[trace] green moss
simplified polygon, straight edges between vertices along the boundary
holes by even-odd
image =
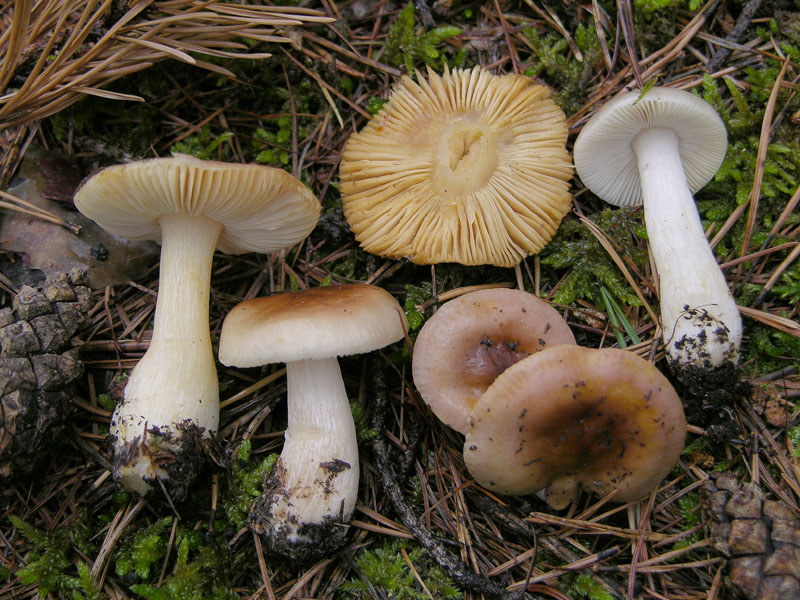
[[[460,27],[448,26],[437,27],[429,31],[417,30],[415,23],[414,2],[409,2],[399,13],[396,20],[390,27],[386,42],[386,55],[388,63],[398,66],[404,66],[407,73],[413,73],[416,64],[421,63],[437,68],[442,68],[445,64],[451,66],[458,66],[463,59],[463,54],[454,54],[448,62],[445,53],[439,51],[438,47],[444,40],[459,35],[461,31]]]
[[[670,8],[687,8],[693,11],[701,7],[703,4],[702,0],[634,0],[633,4],[636,11],[641,11],[648,15],[658,11]]]
[[[370,442],[379,435],[379,430],[369,427],[369,419],[363,406],[354,401],[350,401],[350,407],[354,422],[356,431],[357,440],[359,444]]]
[[[700,497],[696,492],[691,492],[680,497],[677,501],[681,518],[681,530],[688,531],[700,525],[702,521],[701,511],[699,509],[700,501]],[[673,550],[684,548],[698,541],[702,538],[702,534],[699,530],[681,539],[673,545]]]
[[[421,548],[404,540],[395,539],[384,543],[382,547],[363,551],[355,560],[355,565],[359,575],[341,584],[336,593],[338,599],[372,600],[376,593],[397,600],[427,600],[431,597],[438,599],[460,599],[463,595],[453,584],[442,568],[435,564],[424,552]],[[402,553],[405,550],[409,560],[419,574],[430,594],[426,593],[417,581]]]
[[[239,600],[240,596],[227,584],[234,565],[230,555],[222,545],[203,545],[200,535],[195,531],[184,531],[176,537],[177,552],[176,563],[173,570],[160,586],[152,583],[142,583],[129,586],[132,592],[149,600]]]
[[[168,516],[159,519],[150,525],[140,528],[131,535],[125,538],[114,554],[115,562],[115,571],[117,575],[123,577],[131,573],[143,579],[147,579],[151,574],[154,567],[158,567],[166,554],[169,531],[172,523],[172,517]]]
[[[577,60],[572,52],[566,39],[558,32],[551,32],[541,35],[532,27],[524,28],[522,32],[532,51],[531,65],[525,70],[525,75],[540,77],[554,89],[554,98],[559,105],[568,115],[577,112],[585,102],[586,89],[593,74],[602,65],[602,55],[594,26],[579,24],[573,34],[573,39],[582,56],[582,61]]]
[[[753,375],[757,376],[773,372],[793,364],[800,367],[800,338],[768,326],[753,322],[748,328],[749,334],[749,342],[747,350],[748,359],[747,363],[752,364]]]
[[[791,445],[791,452],[796,458],[800,458],[800,425],[796,425],[788,428],[788,435]]]
[[[217,522],[216,527],[221,530],[232,524],[235,529],[239,529],[245,525],[251,502],[261,494],[264,475],[269,473],[277,459],[278,455],[273,453],[256,462],[252,458],[252,445],[250,440],[244,440],[237,448],[231,461],[231,466],[224,479],[224,484],[219,503],[221,513],[228,522]]]
[[[432,297],[430,286],[406,284],[405,289],[406,294],[404,305],[404,310],[408,323],[409,331],[415,331],[419,329],[425,320],[424,314],[420,310],[420,306],[426,301]]]
[[[93,556],[97,550],[89,541],[91,528],[82,520],[78,520],[68,527],[60,527],[53,532],[44,532],[32,526],[14,515],[10,515],[9,519],[14,527],[33,545],[25,557],[25,565],[13,573],[23,585],[34,585],[42,599],[50,594],[63,598],[96,600],[100,598],[98,586],[91,573],[90,567],[80,559],[74,556],[76,550],[84,556]]]
[[[780,279],[780,283],[776,284],[772,289],[775,294],[793,304],[800,303],[800,263],[795,262],[792,266],[784,272]]]
[[[712,181],[696,194],[697,206],[706,227],[716,224],[713,234],[737,207],[747,201],[752,189],[758,158],[759,137],[767,101],[780,68],[774,60],[762,69],[746,68],[744,80],[749,84],[748,92],[743,92],[729,79],[724,79],[724,88],[731,100],[725,101],[718,82],[706,76],[703,83],[703,97],[717,109],[728,130],[729,144],[725,159]],[[797,127],[785,118],[774,132],[767,147],[758,213],[752,237],[752,246],[755,247],[766,241],[768,234],[800,180],[800,143],[797,138]],[[718,255],[724,256],[732,251],[739,251],[745,235],[746,219],[741,217],[715,250]],[[787,224],[800,223],[800,215],[794,214],[789,217]],[[790,99],[782,92],[777,103],[781,106]],[[754,294],[737,299],[746,303]],[[796,103],[793,99],[787,106],[791,111]],[[773,243],[789,241],[778,238]]]
[[[373,115],[377,114],[384,106],[388,101],[388,99],[384,99],[373,96],[368,99],[367,109],[370,114]]]
[[[604,305],[602,287],[622,305],[638,306],[640,301],[606,251],[587,227],[579,220],[565,217],[556,235],[541,253],[541,263],[559,270],[568,270],[552,299],[557,304],[570,305],[578,299],[588,298],[600,305]],[[622,247],[620,254],[630,257],[636,265],[643,266],[647,261],[646,252],[637,245],[637,238],[644,238],[645,234],[636,209],[606,209],[591,218],[604,232]]]
[[[214,159],[225,160],[230,158],[231,150],[230,146],[226,142],[234,135],[230,132],[225,132],[213,136],[209,124],[203,125],[198,133],[188,136],[182,140],[172,145],[171,152],[176,153],[188,154],[204,160]]]
[[[568,595],[572,598],[578,599],[597,600],[613,600],[613,595],[606,590],[590,573],[583,572],[577,573],[568,573],[562,576],[559,581],[559,587]]]

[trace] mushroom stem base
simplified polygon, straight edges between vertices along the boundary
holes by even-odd
[[[250,522],[253,529],[265,538],[266,551],[300,561],[323,557],[336,549],[344,541],[358,492],[359,462],[355,428],[337,358],[287,362],[287,391],[288,421],[283,449],[264,486],[264,493],[251,505]]]
[[[175,424],[174,428],[142,427],[142,434],[123,439],[112,437],[113,457],[113,466],[112,470],[114,478],[127,489],[143,495],[162,486],[172,501],[179,501],[183,499],[190,484],[203,470],[207,463],[208,450],[211,444],[211,438],[209,433],[190,420]]]
[[[326,516],[317,522],[305,523],[296,515],[292,515],[288,518],[281,514],[282,506],[286,501],[287,470],[280,458],[274,466],[270,476],[265,485],[264,493],[252,503],[249,518],[249,522],[252,529],[262,537],[264,551],[268,554],[283,557],[302,564],[311,562],[333,553],[344,544],[349,528],[350,515]]]

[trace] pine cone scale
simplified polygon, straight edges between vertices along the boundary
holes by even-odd
[[[83,284],[83,273],[77,272],[55,276],[40,289],[25,285],[12,300],[12,306],[0,309],[0,478],[30,475],[58,438],[72,403],[72,384],[83,374],[83,364],[79,357],[79,341],[75,337],[88,323],[87,312],[91,306],[91,290]]]

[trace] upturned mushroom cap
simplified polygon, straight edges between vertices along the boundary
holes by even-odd
[[[308,235],[317,223],[321,206],[312,192],[297,179],[283,170],[261,165],[228,163],[202,160],[186,155],[176,155],[172,157],[149,159],[108,167],[88,178],[75,194],[75,204],[79,210],[109,232],[131,240],[162,240],[158,218],[167,215],[189,215],[206,217],[224,225],[216,245],[220,251],[232,254],[248,252],[272,252],[291,246]]]
[[[723,122],[710,104],[692,93],[672,88],[653,87],[643,95],[638,91],[620,94],[598,110],[582,129],[574,145],[573,155],[576,169],[581,180],[591,191],[604,200],[619,207],[639,205],[643,198],[637,159],[632,148],[633,139],[644,130],[652,128],[667,128],[675,132],[679,138],[681,159],[691,193],[703,187],[719,169],[727,150],[727,133]]]
[[[383,109],[359,132],[350,136],[343,152],[340,170],[343,210],[350,226],[364,250],[383,256],[408,259],[417,264],[456,262],[470,265],[485,264],[512,267],[528,254],[538,252],[551,238],[571,203],[569,184],[573,170],[566,146],[567,130],[565,116],[549,96],[547,89],[520,75],[495,76],[478,67],[468,70],[446,71],[441,77],[428,69],[428,80],[417,74],[418,83],[404,76]]]
[[[581,489],[604,496],[615,489],[614,501],[625,502],[640,499],[653,490],[675,465],[684,444],[686,424],[680,399],[666,378],[648,362],[629,352],[616,349],[591,349],[573,345],[563,345],[544,350],[515,364],[498,377],[479,400],[470,416],[470,429],[466,436],[464,454],[468,469],[478,483],[497,493],[523,495],[546,489],[547,502],[555,508],[563,508],[575,498]]]
[[[546,347],[564,344],[575,344],[575,339],[568,325],[554,308],[534,295],[521,290],[498,288],[470,292],[447,302],[427,321],[418,334],[413,352],[412,371],[416,388],[438,418],[455,430],[465,434],[469,429],[468,416],[483,393],[504,370],[520,360]]]
[[[372,351],[401,339],[405,334],[407,326],[405,317],[395,299],[384,289],[368,284],[326,286],[247,300],[234,307],[225,318],[220,336],[219,357],[223,364],[244,367],[260,366],[271,363],[334,357]]]

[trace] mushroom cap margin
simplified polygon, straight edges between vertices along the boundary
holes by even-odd
[[[637,134],[647,128],[668,128],[673,130],[679,138],[681,159],[690,189],[693,193],[704,186],[716,173],[725,157],[727,149],[727,134],[724,123],[716,111],[708,102],[689,92],[673,88],[653,87],[642,96],[640,91],[623,93],[610,100],[595,113],[583,127],[574,144],[573,155],[576,170],[583,184],[605,201],[620,207],[639,205],[642,201],[640,176],[636,157],[632,148],[632,143]]]
[[[186,155],[179,154],[171,157],[146,159],[108,167],[97,172],[86,179],[75,193],[75,204],[79,211],[113,234],[131,240],[149,240],[160,242],[161,232],[158,222],[160,216],[181,214],[206,217],[224,225],[216,246],[220,251],[231,254],[250,252],[272,252],[291,246],[306,237],[316,225],[321,209],[319,201],[307,187],[286,171],[262,165],[229,163],[199,159]]]
[[[469,428],[468,417],[480,397],[499,374],[513,363],[544,348],[560,344],[575,344],[575,339],[567,323],[550,304],[534,295],[519,289],[495,288],[470,292],[444,303],[420,330],[416,338],[412,360],[412,372],[415,385],[423,399],[440,420],[457,431],[466,434]]]
[[[479,400],[470,416],[470,430],[465,439],[464,454],[467,467],[477,482],[495,492],[513,495],[524,495],[546,488],[572,493],[580,488],[604,496],[616,489],[614,501],[624,502],[638,500],[654,489],[676,463],[685,443],[686,423],[681,402],[668,380],[651,364],[630,352],[612,348],[597,350],[568,344],[544,350],[517,363],[500,375]],[[562,508],[566,503],[548,497],[548,503]]]
[[[367,284],[321,286],[296,292],[287,292],[243,301],[233,308],[225,318],[220,335],[219,359],[226,366],[251,367],[280,362],[327,358],[372,351],[402,339],[408,330],[405,315],[396,300],[385,289]]]

